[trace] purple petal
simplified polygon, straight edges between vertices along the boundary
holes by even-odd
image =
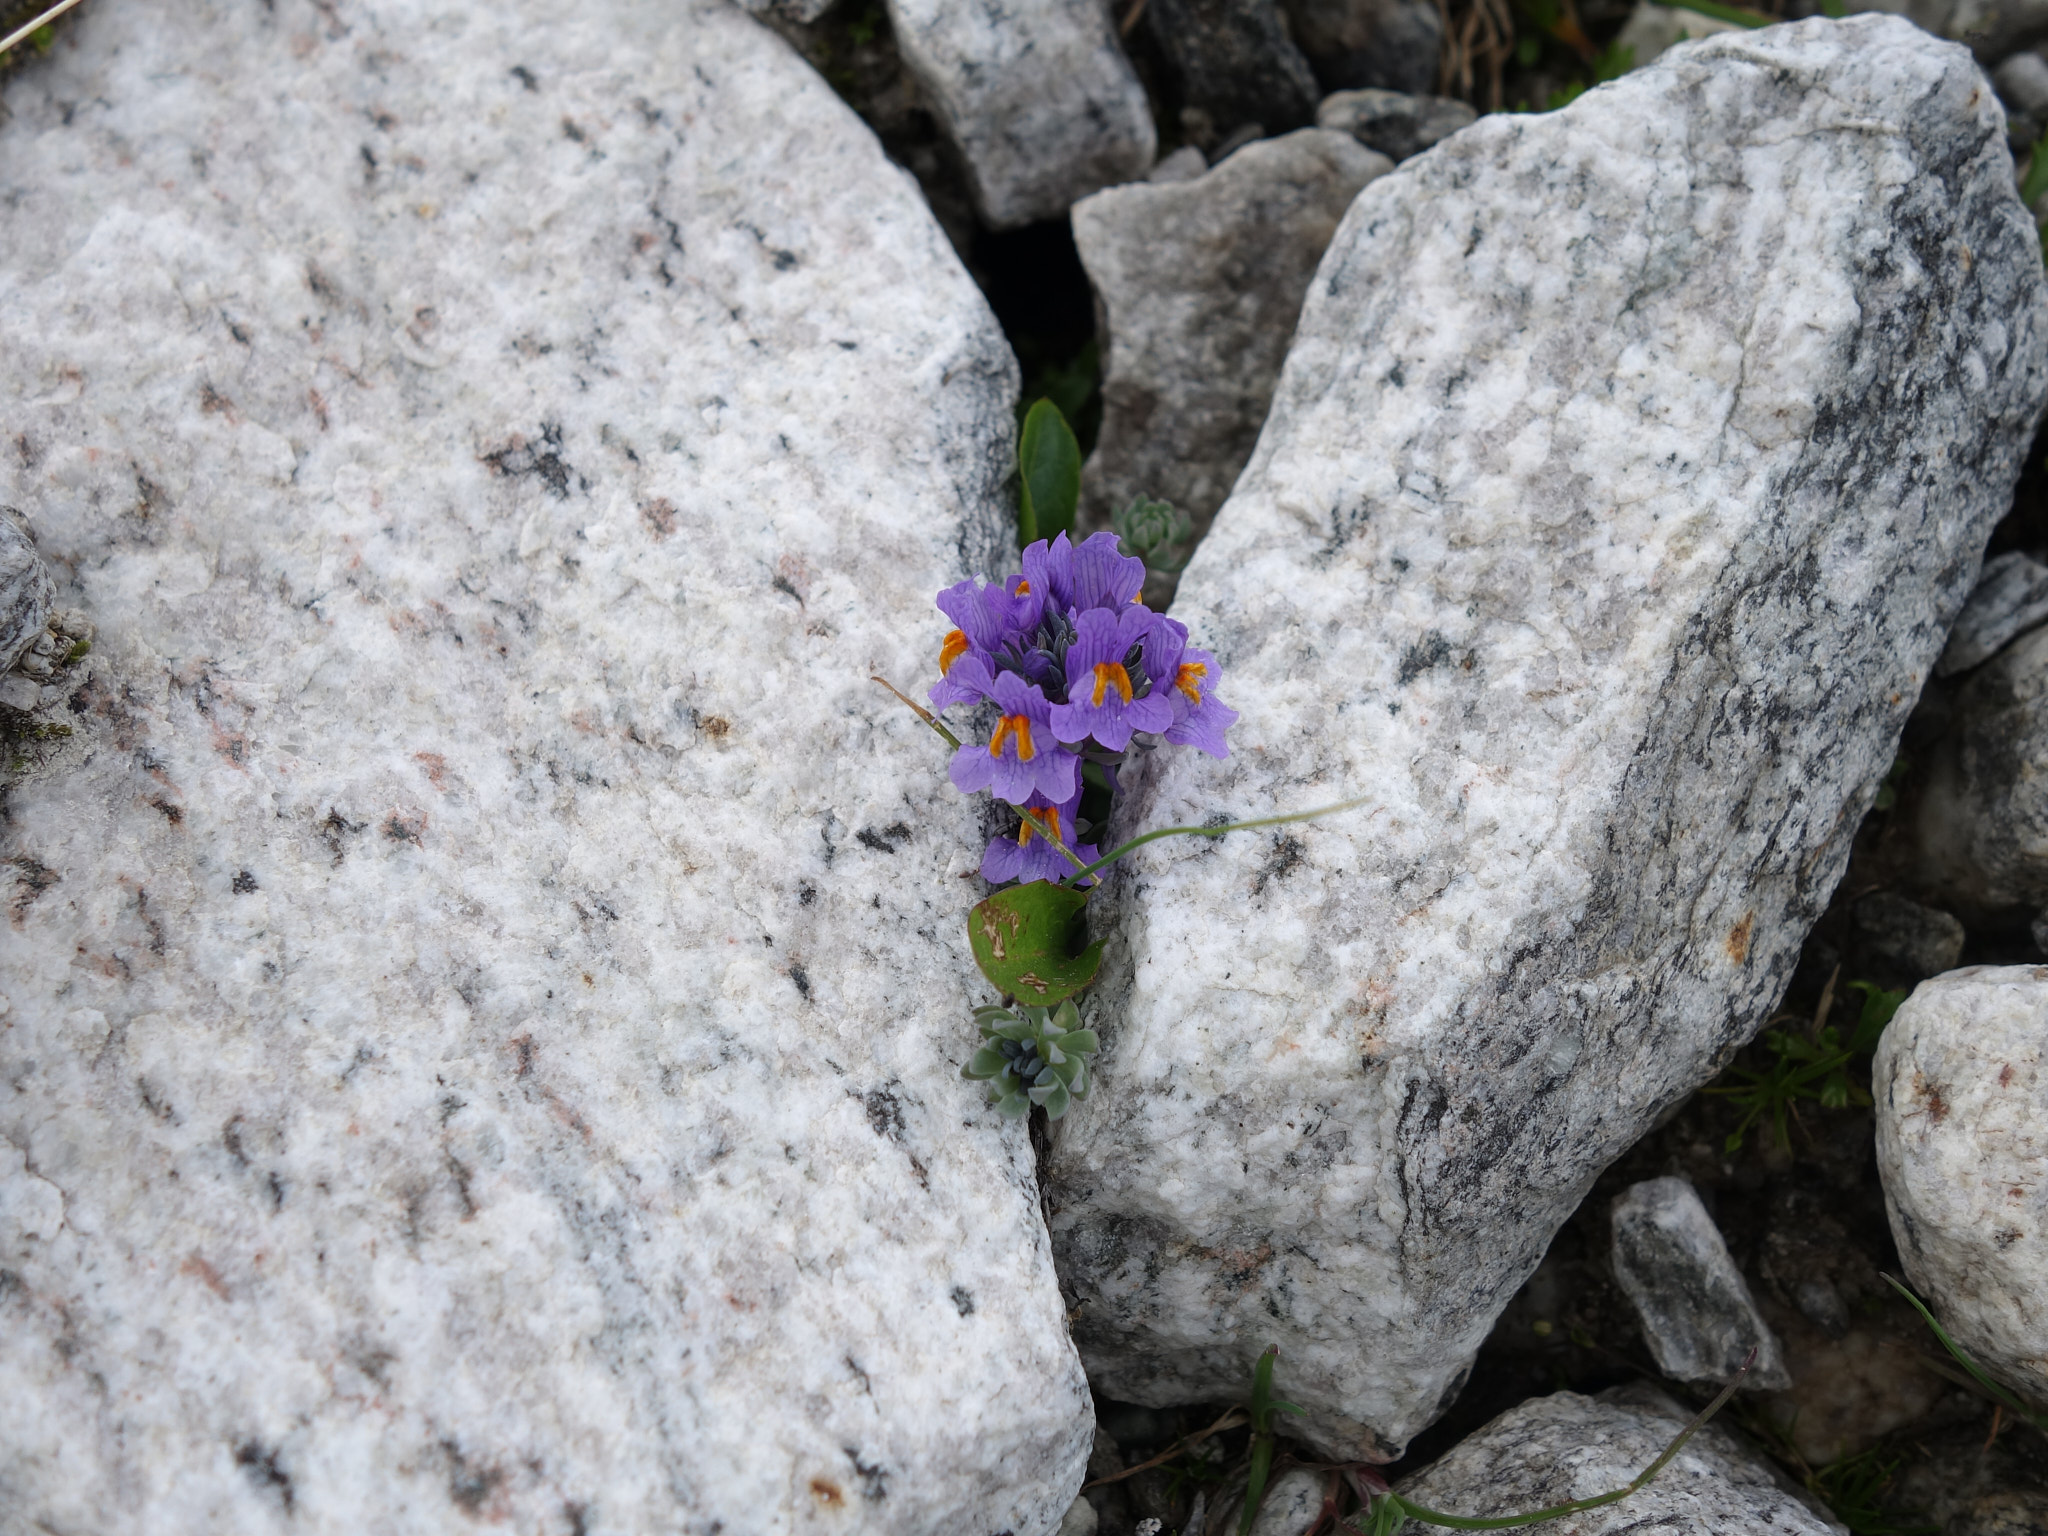
[[[1025,863],[1027,850],[1012,837],[999,836],[989,841],[979,870],[983,879],[996,884],[1018,879]]]
[[[951,760],[949,767],[949,776],[955,787],[964,793],[971,794],[989,788],[996,775],[1000,760],[992,756],[985,745],[970,742],[960,747]]]
[[[1071,607],[1079,610],[1104,609],[1119,611],[1131,604],[1141,591],[1145,580],[1144,560],[1120,554],[1118,536],[1110,531],[1092,535],[1074,550],[1071,559]]]
[[[1043,540],[1034,542],[1023,551],[1022,560],[1025,581],[1042,605],[1049,605],[1061,610],[1070,607],[1073,584],[1073,550],[1067,535],[1063,531],[1049,545]]]
[[[1188,709],[1184,704],[1176,709],[1177,722],[1164,733],[1165,741],[1179,745],[1189,745],[1220,759],[1230,755],[1223,735],[1240,715],[1212,695],[1205,695],[1200,705]]]
[[[935,709],[943,710],[957,703],[977,703],[992,696],[994,681],[986,658],[970,650],[956,659],[944,677],[929,690],[928,696]]]

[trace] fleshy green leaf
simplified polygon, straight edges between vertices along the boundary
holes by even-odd
[[[1101,961],[1103,940],[1081,947],[1085,937],[1085,894],[1066,885],[1038,881],[1003,889],[975,906],[968,916],[970,946],[980,971],[1000,991],[1029,1003],[1044,1004],[1068,999],[1094,981]],[[1011,1039],[1033,1038],[1036,1029],[1029,1024],[1001,1027],[998,1032]]]
[[[972,1079],[984,1079],[996,1077],[1006,1064],[1006,1059],[995,1049],[984,1046],[976,1050],[963,1072],[963,1076]]]
[[[1070,1028],[1058,1037],[1058,1043],[1062,1050],[1085,1055],[1097,1053],[1100,1049],[1099,1039],[1095,1031]]]
[[[1048,400],[1036,402],[1026,416],[1019,442],[1020,500],[1020,543],[1027,544],[1073,530],[1080,489],[1081,457],[1076,439],[1059,409]]]
[[[1035,1088],[1031,1091],[1031,1099],[1045,1108],[1049,1120],[1056,1120],[1062,1117],[1071,1105],[1071,1096],[1065,1086],[1056,1082],[1047,1087]]]
[[[996,1102],[995,1107],[1000,1114],[1007,1118],[1020,1118],[1028,1113],[1032,1102],[1025,1093],[1020,1091],[1013,1091]]]

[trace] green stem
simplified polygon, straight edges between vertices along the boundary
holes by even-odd
[[[1307,811],[1213,826],[1180,826],[1157,829],[1134,838],[1091,864],[1084,866],[1074,878],[1078,880],[1099,871],[1142,845],[1173,835],[1218,837],[1237,831],[1304,821],[1354,808],[1367,802],[1373,797],[1363,796],[1351,800]]]
[[[0,41],[0,55],[4,55],[25,38],[29,37],[77,4],[80,0],[58,0],[28,22]]]
[[[953,748],[958,751],[962,743],[936,716],[903,693],[887,680],[877,676],[871,676],[871,680],[886,688],[915,713]]]
[[[1915,1293],[1891,1275],[1886,1274],[1882,1277],[1908,1301],[1922,1317],[1942,1345],[1973,1378],[1999,1403],[2036,1428],[2048,1434],[2048,1417],[2036,1412],[2025,1405],[2010,1391],[1991,1379],[1951,1337]]]

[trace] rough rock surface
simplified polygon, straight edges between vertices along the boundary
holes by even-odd
[[[1919,903],[1894,891],[1878,891],[1859,900],[1854,907],[1855,930],[1863,952],[1892,975],[1910,977],[1914,982],[1955,968],[1968,939],[1965,928],[1952,914]]]
[[[1251,1536],[1304,1536],[1315,1524],[1324,1506],[1328,1475],[1303,1468],[1290,1468],[1275,1476],[1268,1485],[1252,1527]],[[1235,1533],[1242,1513],[1242,1496],[1228,1503],[1214,1529],[1220,1532]]]
[[[45,631],[55,597],[54,580],[25,529],[0,510],[0,675],[10,670]]]
[[[751,14],[807,25],[816,22],[837,0],[737,0],[741,7]]]
[[[2010,551],[1988,561],[1956,624],[1934,670],[1937,677],[1950,676],[1981,664],[2026,630],[2048,623],[2048,566],[2019,551]]]
[[[1330,91],[1367,87],[1406,93],[1425,93],[1435,84],[1443,35],[1443,16],[1434,0],[1282,0],[1291,39],[1306,58],[1323,89]]]
[[[1103,0],[887,0],[896,44],[966,164],[977,205],[988,224],[1000,229],[1063,216],[1075,201],[1098,188],[1142,177],[1156,156],[1156,132],[1143,87],[1123,53]]]
[[[1339,91],[1324,99],[1317,109],[1317,126],[1349,134],[1361,143],[1399,163],[1476,121],[1477,113],[1470,105],[1454,99],[1373,89]]]
[[[1983,1368],[2034,1402],[2048,1401],[2048,1194],[2039,1177],[2048,1153],[2048,967],[1971,967],[1922,983],[1902,1006],[1880,1041],[1871,1077],[1877,1108],[1877,1153],[1892,1229],[1907,1276],[1949,1331]]]
[[[2048,907],[2048,627],[2023,636],[1969,676],[1949,701],[1948,727],[1933,741],[1925,764],[1914,817],[1917,882],[1928,897],[1959,914],[1967,925],[2004,926]]]
[[[1628,1483],[1661,1452],[1692,1414],[1652,1388],[1638,1386],[1611,1390],[1594,1399],[1565,1391],[1529,1401],[1500,1416],[1429,1467],[1398,1485],[1401,1495],[1427,1508],[1468,1517],[1500,1516],[1595,1496]],[[1782,1486],[1763,1459],[1742,1447],[1715,1423],[1696,1435],[1652,1483],[1619,1503],[1552,1521],[1539,1528],[1556,1536],[1617,1536],[1654,1531],[1660,1536],[1717,1536],[1769,1532],[1776,1536],[1836,1536],[1846,1530]],[[1411,1521],[1402,1528],[1403,1536],[1425,1536],[1435,1528]]]
[[[956,1075],[972,1034],[960,914],[981,839],[926,730],[866,679],[929,670],[935,590],[996,556],[1016,378],[1001,333],[908,181],[820,80],[756,23],[726,5],[365,3],[95,0],[55,55],[11,79],[0,143],[0,500],[31,512],[45,557],[102,629],[67,751],[16,789],[0,839],[8,927],[0,955],[0,1526],[85,1531],[421,1530],[1050,1533],[1080,1483],[1091,1415],[1040,1224],[1030,1145]]]
[[[1737,24],[1716,19],[1688,10],[1658,4],[1653,0],[1639,0],[1612,45],[1628,51],[1634,67],[1642,67],[1654,61],[1680,42],[1742,30]]]
[[[1184,130],[1206,151],[1213,151],[1237,130],[1254,125],[1266,134],[1279,134],[1311,123],[1320,91],[1307,61],[1289,38],[1275,0],[1149,0],[1142,20],[1164,66],[1168,89],[1181,112]]]
[[[1760,1391],[1790,1388],[1779,1343],[1762,1316],[1719,1231],[1692,1185],[1680,1177],[1663,1177],[1634,1184],[1612,1206],[1612,1265],[1617,1282],[1636,1308],[1651,1352],[1662,1375],[1677,1381],[1733,1381],[1755,1351],[1744,1386]]]
[[[1221,697],[1243,713],[1227,764],[1186,753],[1132,770],[1130,829],[1371,799],[1362,809],[1270,833],[1141,849],[1102,903],[1111,949],[1093,1016],[1105,1036],[1098,1098],[1061,1124],[1051,1159],[1054,1239],[1097,1390],[1132,1402],[1211,1401],[1239,1390],[1261,1348],[1276,1343],[1319,1447],[1389,1456],[1455,1392],[1472,1351],[1599,1172],[1762,1023],[1828,895],[2012,485],[2048,384],[2048,312],[2036,234],[2017,203],[1997,105],[1967,54],[1892,17],[1810,22],[1692,44],[1553,115],[1489,117],[1360,193],[1317,273],[1259,449],[1183,580],[1176,612],[1223,664]]]
[[[1250,456],[1264,421],[1297,316],[1320,257],[1357,192],[1392,165],[1348,136],[1319,128],[1249,144],[1194,181],[1112,188],[1083,201],[1072,212],[1076,244],[1097,296],[1104,341],[1103,422],[1084,482],[1084,516],[1093,527],[1107,527],[1109,512],[1142,494],[1173,501],[1205,530]]]

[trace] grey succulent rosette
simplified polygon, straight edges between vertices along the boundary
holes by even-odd
[[[1010,1008],[990,1005],[974,1010],[983,1042],[962,1072],[965,1078],[988,1081],[990,1102],[1007,1118],[1023,1117],[1033,1105],[1043,1106],[1049,1119],[1058,1120],[1074,1101],[1085,1099],[1090,1087],[1089,1059],[1100,1050],[1097,1033],[1079,1027],[1079,1013],[1070,999],[1053,1008],[1026,1005]]]

